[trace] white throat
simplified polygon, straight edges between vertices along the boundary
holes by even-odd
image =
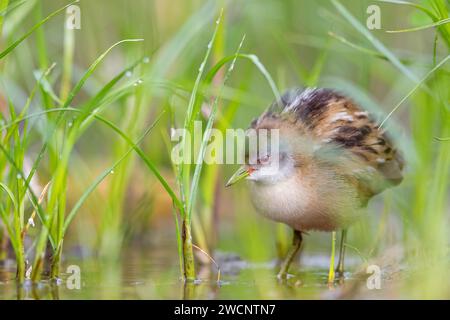
[[[251,173],[247,178],[249,180],[260,183],[269,184],[273,184],[286,179],[294,174],[294,163],[293,159],[289,158],[277,163],[271,163],[267,165],[261,166],[256,170]]]

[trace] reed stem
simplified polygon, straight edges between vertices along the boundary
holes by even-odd
[[[183,276],[185,281],[191,281],[195,280],[195,266],[194,261],[192,241],[191,230],[191,226],[190,221],[183,216],[182,229],[183,253]]]
[[[25,258],[23,243],[20,246],[19,250],[16,253],[16,259],[17,269],[16,278],[18,282],[18,284],[22,284],[24,282],[25,278],[26,267]]]
[[[54,251],[52,259],[51,264],[50,276],[52,280],[54,280],[58,279],[60,272],[60,268],[62,252],[62,240],[61,243],[55,251]]]
[[[332,233],[332,240],[331,253],[329,269],[328,280],[328,284],[331,285],[334,283],[335,277],[335,253],[336,237],[336,233],[334,230]]]

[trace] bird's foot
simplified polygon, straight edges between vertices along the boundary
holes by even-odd
[[[335,269],[335,273],[337,278],[344,277],[345,273],[344,267],[342,263],[338,263],[338,267]]]
[[[299,279],[297,275],[286,273],[279,272],[277,275],[277,279],[279,284],[293,286],[299,287],[299,286],[303,285],[303,282]]]
[[[277,275],[277,280],[278,278],[279,282],[283,282],[296,277],[295,275],[291,274],[290,274],[286,271],[280,271]]]
[[[288,275],[287,272],[280,271],[277,275],[278,282],[279,281],[281,282],[286,280]]]
[[[341,285],[343,285],[345,281],[345,274],[344,270],[340,269],[336,269],[336,280],[338,280],[338,284]]]

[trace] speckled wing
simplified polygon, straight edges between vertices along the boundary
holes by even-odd
[[[404,163],[402,156],[393,146],[391,141],[387,136],[369,116],[368,112],[361,109],[352,101],[346,97],[329,89],[313,89],[309,88],[304,90],[292,90],[283,95],[280,103],[274,103],[262,117],[276,115],[294,115],[297,122],[309,132],[316,140],[325,145],[336,145],[349,151],[360,160],[367,172],[361,169],[355,170],[352,178],[369,197],[380,192],[390,185],[395,185],[401,182]],[[385,183],[381,184],[372,182],[371,171],[380,174]]]

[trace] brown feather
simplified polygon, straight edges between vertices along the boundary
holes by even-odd
[[[366,169],[366,173],[362,170],[354,170],[346,172],[344,163],[342,171],[346,179],[356,186],[361,194],[363,202],[367,202],[370,197],[382,191],[387,187],[401,182],[404,163],[402,156],[393,145],[386,133],[372,120],[367,111],[362,110],[357,104],[350,99],[330,89],[307,89],[303,90],[293,90],[284,94],[280,102],[276,102],[264,113],[251,124],[254,129],[264,128],[268,129],[277,128],[286,133],[290,131],[296,131],[297,135],[317,141],[323,146],[335,146],[342,150],[348,151],[359,159],[359,167]],[[379,179],[374,179],[373,173],[380,175]]]

